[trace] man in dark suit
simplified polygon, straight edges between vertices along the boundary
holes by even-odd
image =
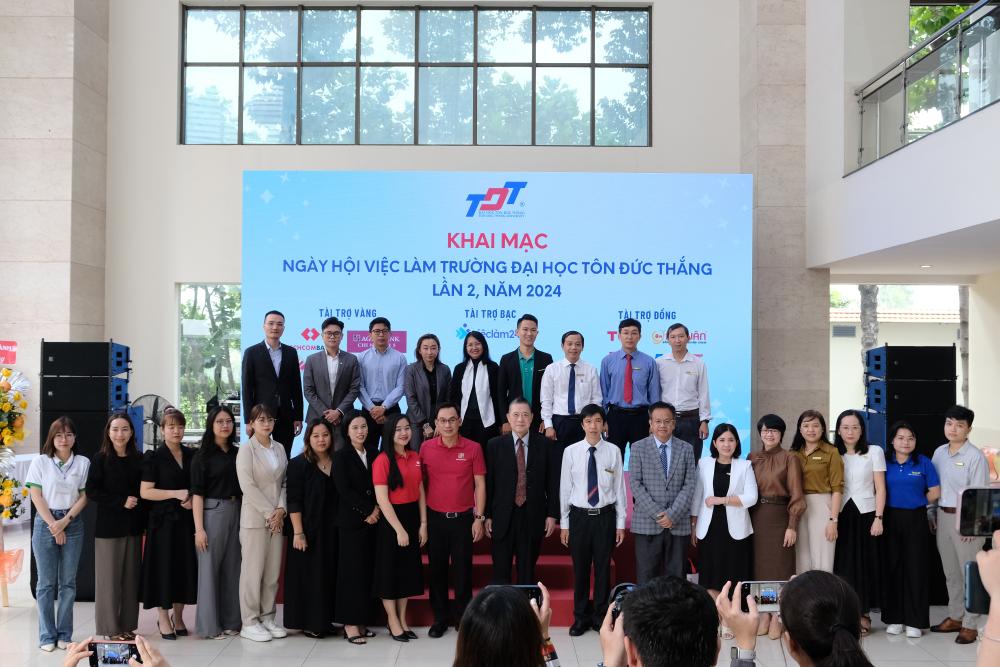
[[[339,427],[346,413],[351,409],[360,392],[361,378],[357,359],[353,354],[339,350],[343,335],[344,323],[335,317],[330,317],[323,321],[321,329],[325,350],[310,355],[306,360],[303,375],[304,394],[308,405],[307,422],[322,418],[334,426],[334,450],[339,450],[346,443]]]
[[[528,402],[521,397],[510,401],[507,417],[513,433],[492,438],[486,445],[487,480],[486,531],[492,538],[493,584],[510,584],[514,556],[517,561],[517,584],[532,584],[536,582],[535,567],[543,536],[548,537],[556,531],[559,514],[559,474],[552,451],[541,434],[531,430],[532,413]]]
[[[282,445],[289,455],[294,437],[302,430],[303,402],[302,385],[297,352],[293,347],[281,343],[280,338],[285,328],[285,319],[282,313],[272,310],[265,315],[263,327],[265,335],[264,341],[248,347],[244,352],[242,362],[242,380],[241,387],[243,406],[242,414],[248,437],[252,432],[249,420],[252,408],[259,403],[267,405],[274,411],[277,419],[271,437]]]
[[[506,414],[511,401],[516,398],[523,398],[528,401],[532,412],[531,430],[544,434],[544,426],[541,415],[541,380],[546,367],[553,362],[552,355],[534,348],[534,344],[538,334],[538,319],[530,314],[524,314],[518,319],[516,333],[520,341],[519,348],[503,355],[499,363],[498,391],[501,414]],[[511,433],[511,425],[505,422],[502,426],[502,434]]]

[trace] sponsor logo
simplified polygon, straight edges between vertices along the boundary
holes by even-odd
[[[465,200],[470,203],[466,213],[466,217],[524,217],[526,213],[522,209],[524,205],[524,201],[518,201],[519,194],[527,185],[527,181],[506,181],[502,187],[489,187],[485,193],[469,193]]]
[[[653,344],[658,345],[663,343],[665,339],[664,332],[656,330],[651,332],[651,340]]]
[[[301,333],[302,338],[308,341],[312,341],[316,340],[321,333],[314,328],[305,328]]]
[[[470,332],[475,330],[482,334],[485,339],[517,339],[516,331],[513,329],[502,330],[498,329],[473,329],[467,324],[463,324],[456,328],[455,335],[457,339],[464,339]]]
[[[370,337],[369,332],[365,330],[353,330],[345,332],[347,347],[346,351],[353,353],[359,353],[372,347],[372,343]],[[405,354],[407,350],[407,331],[394,331],[390,334],[389,346]]]
[[[17,350],[18,346],[17,341],[11,341],[5,340],[0,342],[0,364],[12,364],[16,363]]]
[[[456,338],[463,339],[467,336],[470,331],[467,324],[463,324],[456,329]]]

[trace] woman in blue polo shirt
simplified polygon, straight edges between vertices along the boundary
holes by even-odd
[[[905,630],[908,637],[919,638],[923,628],[929,627],[929,587],[926,575],[929,566],[927,543],[930,537],[925,507],[940,497],[940,483],[938,475],[930,459],[916,452],[916,438],[912,427],[906,421],[898,421],[892,427],[888,435],[892,450],[888,458],[886,474],[887,499],[884,521],[884,559],[883,575],[885,579],[882,620],[887,626],[887,634],[899,635]]]

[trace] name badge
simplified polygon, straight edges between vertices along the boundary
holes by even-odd
[[[964,462],[960,461],[958,461],[954,464],[958,467],[962,467],[964,466]]]
[[[613,468],[605,468],[604,471],[608,474],[612,475],[615,473],[615,469]]]
[[[913,471],[909,474],[912,476],[922,476],[924,472],[920,471]]]
[[[457,459],[455,460],[463,461],[461,460],[465,460],[465,456],[464,452],[459,452],[457,455]]]
[[[812,456],[811,459],[814,460],[822,461],[824,457],[820,456]]]

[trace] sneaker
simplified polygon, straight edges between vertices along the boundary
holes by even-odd
[[[919,638],[923,635],[921,629],[914,627],[906,626],[906,636],[909,638]]]
[[[40,645],[40,650],[47,652],[52,652],[56,649],[55,644],[49,643],[45,644]]]
[[[57,640],[56,645],[57,648],[61,650],[66,650],[69,644],[69,642],[62,640]]]
[[[889,624],[886,629],[886,633],[892,635],[901,635],[904,631],[904,626],[901,624]]]
[[[285,628],[275,623],[273,619],[269,618],[261,621],[261,624],[271,636],[273,638],[283,638],[287,636],[287,632]]]
[[[256,624],[243,626],[239,636],[258,642],[266,642],[271,641],[272,637],[271,633],[261,624]]]
[[[231,629],[227,629],[222,632],[226,636],[235,636],[240,634],[240,630]]]

